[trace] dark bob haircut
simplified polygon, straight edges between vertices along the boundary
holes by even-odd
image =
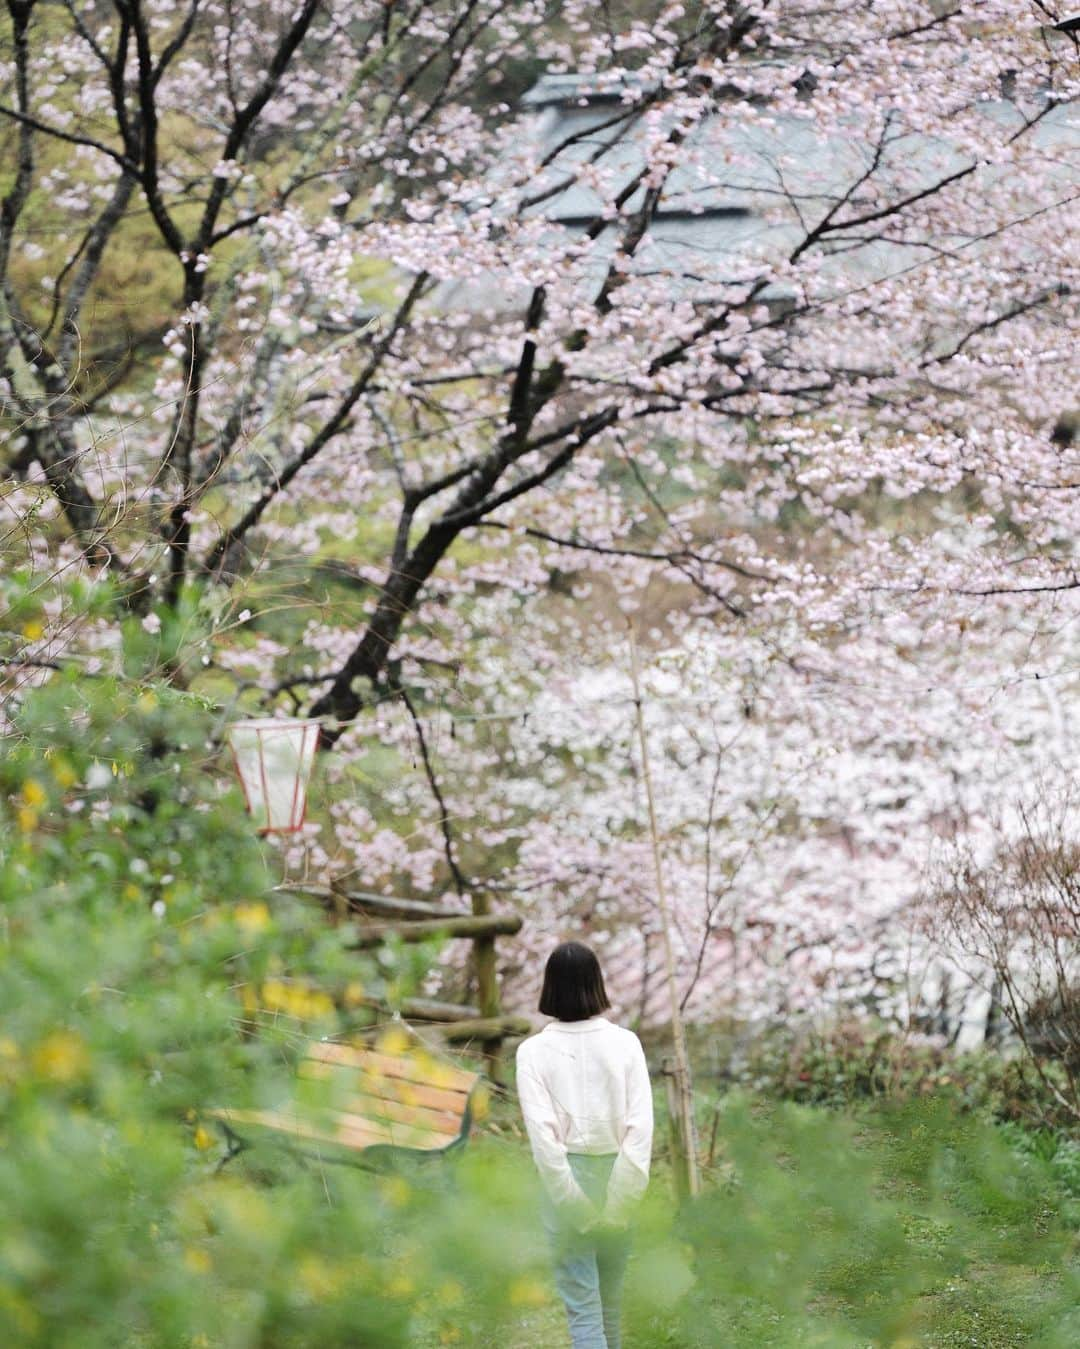
[[[553,950],[546,963],[543,986],[539,1003],[539,1012],[566,1022],[582,1021],[610,1008],[600,965],[592,949],[583,943],[571,941],[560,944]]]

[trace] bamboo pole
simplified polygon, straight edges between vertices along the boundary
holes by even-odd
[[[365,949],[380,945],[394,936],[405,942],[417,942],[442,936],[449,938],[466,938],[477,942],[492,941],[498,935],[514,935],[520,930],[523,921],[519,915],[507,914],[455,915],[443,919],[399,922],[378,921],[358,925],[351,949]],[[488,985],[482,982],[478,999],[481,1016],[498,1015],[497,1005],[493,1007]],[[492,980],[495,968],[492,964]]]
[[[374,996],[363,995],[359,1000],[361,1004],[383,1012],[397,1011],[405,1020],[439,1024],[474,1020],[480,1018],[480,1009],[475,1006],[417,997],[403,997],[392,1006],[385,999]]]
[[[441,1036],[449,1043],[475,1041],[485,1044],[495,1041],[499,1043],[506,1037],[526,1037],[533,1028],[529,1019],[512,1015],[497,1015],[489,1018],[479,1018],[442,1023],[432,1027],[433,1031]]]
[[[440,904],[361,891],[351,891],[343,888],[296,884],[277,886],[275,893],[283,893],[316,900],[326,905],[332,905],[347,918],[352,914],[370,915],[407,921],[416,920],[463,917],[468,915],[458,910],[450,910]]]
[[[692,1197],[701,1192],[693,1111],[693,1097],[688,1054],[678,994],[671,930],[670,909],[665,885],[643,707],[638,651],[632,623],[628,620],[628,626],[637,728],[646,795],[669,998],[674,1051],[674,1061],[666,1075],[670,1084],[669,1100],[673,1106],[672,1118],[676,1183],[681,1193]]]

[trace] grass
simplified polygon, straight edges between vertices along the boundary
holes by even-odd
[[[662,1159],[644,1212],[627,1286],[625,1349],[811,1349],[1014,1349],[1014,1345],[1062,1349],[1080,1344],[1080,1191],[1034,1151],[1019,1149],[1003,1131],[926,1103],[863,1112],[857,1117],[814,1107],[774,1107],[733,1100],[720,1119],[720,1158],[703,1199],[691,1210],[674,1213]],[[548,1279],[540,1303],[509,1317],[497,1342],[506,1349],[568,1349],[563,1311]],[[479,1349],[491,1343],[490,1331],[470,1331],[467,1307],[454,1343]],[[433,1349],[445,1340],[419,1335],[416,1349]]]

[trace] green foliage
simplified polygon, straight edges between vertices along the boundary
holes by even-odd
[[[13,722],[0,763],[0,1200],[0,1342],[25,1346],[174,1345],[271,1343],[297,1312],[286,1294],[262,1287],[270,1263],[287,1270],[305,1252],[313,1261],[332,1236],[319,1197],[285,1190],[271,1198],[212,1173],[224,1149],[212,1108],[276,1100],[290,1076],[295,1052],[309,1036],[336,1029],[335,1004],[319,987],[367,973],[322,918],[283,897],[267,902],[271,871],[234,788],[225,790],[210,718],[201,703],[165,688],[65,676],[9,701]],[[391,1300],[366,1296],[362,1300],[394,1345],[401,1314]],[[356,1217],[341,1249],[353,1249],[371,1219]],[[257,1230],[245,1248],[236,1231],[248,1219]]]
[[[1062,1349],[1076,1341],[1079,1284],[1074,1228],[1064,1217],[1062,1178],[1045,1158],[1019,1153],[1009,1132],[931,1101],[868,1108],[857,1117],[788,1103],[766,1105],[732,1094],[722,1105],[717,1144],[720,1159],[700,1200],[676,1210],[662,1162],[639,1218],[626,1292],[624,1349],[760,1349],[964,1346],[998,1349],[1024,1344]],[[399,1239],[411,1271],[419,1271],[430,1313],[414,1324],[412,1343],[425,1349],[448,1343],[516,1349],[564,1349],[568,1343],[562,1313],[544,1265],[543,1237],[529,1211],[535,1192],[506,1145],[483,1140],[474,1150],[454,1194],[410,1200],[400,1212],[413,1235]],[[451,1306],[437,1303],[437,1289],[448,1286]]]
[[[217,1169],[224,1152],[214,1107],[276,1104],[290,1095],[297,1053],[310,1036],[341,1030],[352,991],[415,981],[420,953],[387,951],[384,972],[343,948],[342,930],[282,894],[271,894],[274,858],[253,835],[238,793],[222,770],[213,713],[197,699],[155,684],[61,675],[13,700],[0,778],[0,1343],[35,1349],[387,1349],[565,1344],[537,1213],[536,1178],[508,1123],[476,1138],[454,1163],[377,1176],[264,1142]],[[641,1217],[627,1296],[627,1349],[706,1349],[711,1346],[1038,1345],[1059,1349],[1076,1342],[1075,1230],[1080,1216],[1080,1153],[1058,1135],[996,1127],[919,1088],[924,1072],[899,1093],[912,1099],[845,1115],[792,1101],[765,1107],[735,1093],[718,1103],[714,1164],[704,1196],[680,1211],[672,1203],[662,1163]],[[773,1081],[814,1090],[866,1082],[871,1096],[895,1079],[835,1046]],[[158,648],[140,652],[141,628],[130,633],[126,667],[135,675],[156,659]]]
[[[531,1167],[520,1149],[481,1143],[457,1164],[408,1175],[375,1176],[264,1142],[218,1169],[226,1151],[214,1108],[276,1105],[291,1096],[297,1054],[311,1036],[339,1031],[363,1017],[363,992],[412,992],[426,957],[418,948],[386,948],[377,964],[346,949],[348,931],[273,888],[274,856],[256,839],[217,743],[215,718],[202,701],[137,676],[156,665],[165,634],[148,634],[133,623],[123,657],[132,682],[63,674],[7,700],[11,724],[0,759],[0,1343],[27,1349],[209,1349],[408,1345],[429,1332],[445,1343],[496,1343],[503,1327],[545,1298],[543,1248],[536,1240]]]
[[[686,1349],[737,1346],[895,1346],[974,1344],[991,1349],[1019,1343],[1064,1347],[1079,1328],[1075,1310],[1080,1284],[1061,1173],[1042,1157],[1017,1153],[1011,1135],[941,1102],[922,1100],[870,1107],[853,1117],[789,1103],[763,1105],[736,1093],[722,1101],[716,1145],[721,1164],[702,1198],[663,1223],[660,1196],[654,1195],[639,1240],[637,1274],[629,1281],[633,1349],[660,1344]],[[978,1338],[961,1338],[972,1325],[982,1326]]]
[[[843,1108],[865,1100],[942,1099],[961,1111],[972,1111],[993,1120],[1017,1122],[1036,1127],[1066,1129],[1073,1123],[1043,1079],[1060,1079],[1062,1070],[1053,1060],[1040,1063],[1042,1077],[1027,1057],[989,1050],[960,1054],[923,1037],[902,1035],[889,1028],[860,1020],[840,1022],[812,1031],[779,1030],[760,1039],[737,1074],[739,1082],[773,1098]]]

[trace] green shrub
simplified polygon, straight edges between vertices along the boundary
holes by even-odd
[[[266,1141],[228,1162],[213,1108],[275,1105],[290,1093],[297,1057],[311,1036],[338,1032],[365,1016],[360,999],[392,978],[404,993],[430,953],[415,948],[387,954],[386,969],[346,948],[350,933],[319,910],[272,891],[276,856],[257,839],[219,752],[213,710],[165,686],[62,674],[10,704],[12,724],[0,750],[0,1344],[27,1349],[390,1349],[421,1343],[487,1345],[502,1342],[506,1328],[547,1298],[546,1255],[536,1229],[535,1179],[523,1148],[479,1138],[455,1167],[435,1167],[413,1180],[327,1164]]]
[[[1008,1132],[935,1097],[876,1103],[847,1114],[788,1102],[770,1102],[736,1090],[720,1101],[716,1147],[724,1179],[678,1215],[665,1211],[661,1195],[653,1195],[639,1242],[638,1272],[630,1287],[631,1349],[663,1345],[678,1349],[820,1346],[827,1349],[979,1344],[979,1349],[1001,1349],[1021,1343],[1065,1349],[1080,1330],[1077,1272],[1070,1258],[1074,1237],[1061,1219],[1065,1194],[1064,1168],[1036,1152],[1018,1153]]]
[[[842,1020],[822,1028],[796,1030],[778,1029],[759,1038],[737,1075],[738,1082],[768,1097],[840,1108],[868,1100],[908,1100],[932,1097],[945,1099],[961,1111],[973,1111],[998,1121],[1014,1121],[1036,1127],[1067,1129],[1071,1121],[1028,1059],[987,1049],[961,1054],[922,1036],[898,1034],[894,1029],[861,1020]],[[1049,1060],[1039,1065],[1052,1082],[1063,1072],[1059,1065]]]
[[[213,1174],[223,1150],[212,1107],[270,1101],[287,1083],[296,1052],[309,1036],[337,1028],[336,1004],[320,989],[370,974],[318,914],[280,896],[269,897],[272,862],[254,835],[236,789],[223,790],[212,721],[204,706],[164,687],[61,675],[12,704],[0,766],[0,1342],[29,1349],[354,1342],[355,1327],[368,1327],[371,1343],[402,1344],[408,1314],[400,1300],[376,1290],[384,1282],[377,1263],[350,1263],[345,1254],[366,1249],[380,1216],[370,1200],[327,1215],[324,1197],[305,1182],[262,1193],[252,1182]],[[341,1288],[340,1298],[305,1293],[305,1281]]]

